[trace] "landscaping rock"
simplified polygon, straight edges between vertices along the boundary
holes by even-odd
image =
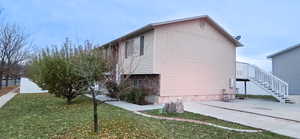
[[[163,110],[168,113],[184,113],[184,107],[182,101],[178,100],[177,102],[173,102],[167,103],[165,104]]]

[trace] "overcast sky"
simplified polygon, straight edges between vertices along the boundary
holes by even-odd
[[[245,46],[242,48],[238,48],[238,60],[255,64],[268,70],[271,69],[270,61],[266,59],[267,55],[290,46],[300,43],[300,13],[299,9],[300,5],[300,0],[221,0],[139,0],[0,0],[0,8],[4,9],[1,20],[4,18],[7,22],[16,23],[25,29],[30,36],[35,45],[41,48],[51,44],[60,44],[66,36],[73,40],[80,41],[88,39],[98,44],[102,44],[151,22],[202,15],[209,15],[218,23],[233,35],[242,35],[241,41]]]

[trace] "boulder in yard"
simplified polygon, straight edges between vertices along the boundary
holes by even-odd
[[[177,100],[176,102],[172,102],[168,103],[165,104],[163,110],[168,113],[184,113],[184,108],[183,104],[181,100]]]

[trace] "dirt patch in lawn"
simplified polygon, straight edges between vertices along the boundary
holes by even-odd
[[[8,86],[10,87],[2,88],[0,91],[0,97],[6,94],[16,88],[18,87],[16,86]],[[18,90],[17,92],[19,92]]]

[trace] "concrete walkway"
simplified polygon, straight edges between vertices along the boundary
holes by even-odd
[[[275,133],[296,138],[300,138],[300,123],[292,121],[274,118],[266,116],[262,116],[260,115],[237,111],[214,107],[215,106],[209,106],[206,104],[202,104],[205,102],[184,102],[184,106],[185,110],[191,112],[200,114],[217,118],[226,121],[237,123],[244,125],[250,126],[256,128],[267,130]],[[111,104],[111,105],[131,111],[135,112],[148,110],[159,109],[163,108],[163,105],[145,105],[143,106],[130,103],[122,101],[108,101],[107,104]],[[102,101],[107,100],[111,100],[111,98],[101,95],[100,95],[96,97],[97,99]],[[87,96],[91,97],[90,95]],[[223,103],[222,101],[220,104]]]
[[[30,80],[31,79],[25,78],[21,78],[20,89],[20,93],[44,93],[48,92],[47,90],[43,90],[35,83]]]
[[[16,95],[18,94],[14,92],[18,89],[20,88],[17,88],[4,95],[0,97],[0,108],[1,108],[9,101]]]
[[[130,103],[123,101],[110,101],[106,102],[106,103],[120,108],[125,109],[129,111],[144,111],[148,110],[159,109],[163,108],[163,105],[162,104],[154,105],[138,105]],[[103,95],[98,95],[96,98],[101,101],[105,101],[110,100],[112,99],[108,97]],[[86,95],[89,97],[91,97],[91,95]]]
[[[246,132],[250,133],[261,132],[261,130],[255,130],[239,129],[226,127],[215,124],[210,123],[197,120],[186,119],[170,117],[165,117],[149,115],[141,112],[140,111],[152,110],[157,109],[161,109],[163,108],[163,104],[151,105],[138,105],[122,101],[117,101],[119,100],[114,101],[110,101],[113,100],[113,99],[104,95],[99,95],[95,98],[101,101],[108,101],[104,103],[106,103],[123,109],[134,112],[136,114],[147,117],[164,120],[170,120],[177,121],[188,122],[205,125],[212,126],[214,127],[232,131],[241,132]],[[87,96],[91,98],[92,96],[88,94],[85,96]]]
[[[266,116],[262,116],[260,115],[243,112],[214,107],[215,106],[208,106],[207,104],[203,104],[203,102],[184,102],[185,110],[191,112],[209,116],[214,117],[219,119],[236,123],[238,123],[249,126],[266,130],[279,134],[289,136],[295,138],[300,138],[300,123],[292,121],[274,118]]]
[[[239,129],[226,127],[215,124],[210,123],[198,120],[187,119],[183,118],[169,117],[161,116],[151,115],[144,113],[136,111],[134,113],[142,116],[156,119],[165,120],[177,121],[184,122],[188,122],[198,124],[210,126],[227,130],[239,132],[252,133],[262,132],[264,130],[257,130]]]

